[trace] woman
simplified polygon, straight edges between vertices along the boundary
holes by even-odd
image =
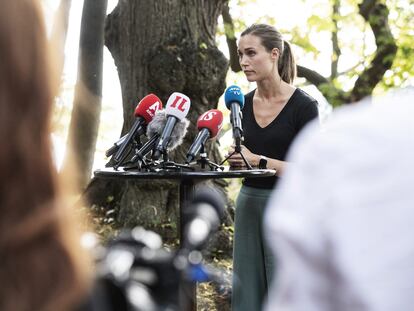
[[[251,165],[276,170],[276,177],[254,178],[245,178],[236,203],[234,249],[234,269],[232,306],[233,310],[260,310],[274,272],[274,259],[264,240],[262,230],[262,217],[269,195],[288,164],[284,160],[289,147],[295,137],[307,122],[318,116],[317,101],[300,89],[292,85],[296,72],[296,66],[289,43],[283,40],[282,36],[274,27],[263,24],[254,24],[241,33],[238,49],[240,65],[249,82],[256,82],[258,88],[245,95],[245,105],[243,109],[243,118],[244,142],[241,151],[246,159]],[[239,154],[234,154],[229,160],[230,166],[243,167],[245,163]]]
[[[56,171],[52,160],[50,138],[50,114],[54,96],[57,90],[57,85],[51,76],[44,21],[39,2],[34,0],[5,0],[1,2],[0,19],[0,140],[1,144],[0,161],[0,276],[1,283],[0,296],[0,310],[72,310],[82,300],[88,285],[85,262],[79,244],[78,236],[73,229],[76,225],[71,221],[68,213],[59,200]]]

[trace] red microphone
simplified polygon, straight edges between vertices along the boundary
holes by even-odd
[[[152,120],[154,116],[157,111],[163,109],[162,103],[161,101],[156,95],[152,94],[149,94],[143,98],[138,104],[135,110],[134,114],[136,118],[140,118],[140,117],[144,118],[146,124],[147,124],[152,121]]]
[[[146,132],[146,125],[151,122],[154,116],[157,111],[162,109],[162,102],[157,96],[153,94],[149,94],[142,99],[138,104],[135,110],[134,114],[136,119],[129,132],[118,141],[115,145],[119,142],[119,149],[116,153],[114,157],[115,163],[119,164],[123,161],[127,154],[126,151],[128,147],[132,141],[135,137],[140,136]]]
[[[221,111],[216,109],[212,109],[202,114],[198,119],[197,123],[197,127],[200,131],[194,141],[189,150],[187,154],[186,162],[187,164],[193,161],[204,145],[206,141],[210,138],[214,138],[218,134],[222,127],[223,121],[223,115]]]
[[[140,118],[140,117],[144,118],[146,124],[151,122],[155,114],[155,112],[162,109],[162,104],[159,98],[153,94],[149,94],[140,101],[135,110],[134,113],[135,118]],[[124,142],[128,135],[128,134],[123,135],[118,141],[114,143],[115,144],[104,153],[108,158],[118,151],[120,147]],[[146,130],[144,126],[140,127],[134,137],[138,137],[144,134]]]

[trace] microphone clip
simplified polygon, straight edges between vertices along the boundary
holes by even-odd
[[[197,162],[192,162],[200,165],[201,169],[204,170],[205,170],[207,166],[208,166],[211,171],[216,171],[220,170],[223,171],[224,169],[225,168],[221,165],[219,165],[209,160],[207,153],[205,150],[204,144],[202,144],[200,152],[200,158],[195,161]],[[190,163],[186,163],[189,165],[190,165]]]

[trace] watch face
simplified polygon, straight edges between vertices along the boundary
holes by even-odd
[[[267,159],[265,158],[261,158],[259,162],[259,169],[266,169],[267,165]]]

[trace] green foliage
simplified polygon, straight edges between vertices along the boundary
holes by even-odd
[[[341,106],[344,102],[344,92],[340,89],[336,87],[333,83],[324,83],[318,86],[318,88],[332,106],[335,107]]]
[[[387,1],[387,4],[390,10],[390,26],[397,43],[398,49],[396,57],[390,70],[386,71],[383,81],[379,84],[378,89],[379,92],[383,92],[390,88],[401,87],[405,87],[413,84],[414,78],[414,49],[413,45],[414,31],[414,27],[412,22],[414,19],[414,1],[395,1]]]
[[[314,55],[312,56],[315,58],[319,55],[320,51],[311,41],[309,34],[305,34],[297,27],[296,27],[292,29],[290,33],[292,37],[291,42],[293,44],[302,48],[306,53],[310,53]]]
[[[203,42],[199,44],[199,48],[202,50],[204,50],[208,48],[207,44],[204,42]]]
[[[232,28],[231,24],[224,23],[224,32],[225,36],[231,39],[235,39],[236,37],[233,29]]]
[[[328,31],[332,32],[334,30],[334,26],[332,22],[332,19],[317,15],[312,15],[308,18],[307,22],[310,27],[313,31],[319,32],[324,31]]]

